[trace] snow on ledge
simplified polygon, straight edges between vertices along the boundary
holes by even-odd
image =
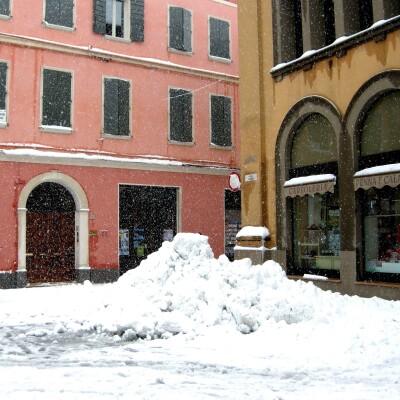
[[[315,275],[309,274],[304,274],[303,277],[304,279],[311,280],[320,281],[324,281],[328,280],[328,278],[324,276]]]
[[[269,230],[265,227],[245,226],[237,233],[236,238],[247,237],[262,237],[262,239],[264,239],[270,236],[270,234]]]
[[[394,164],[390,164],[379,166],[367,168],[359,171],[354,174],[354,177],[368,176],[375,175],[379,175],[400,172],[400,163],[396,163]]]
[[[332,174],[322,174],[318,175],[312,175],[303,177],[293,178],[289,180],[284,183],[284,187],[286,187],[302,185],[313,183],[323,182],[330,181],[334,181],[336,184],[336,176]]]

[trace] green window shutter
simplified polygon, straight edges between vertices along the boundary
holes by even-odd
[[[227,97],[221,96],[211,96],[211,141],[213,145],[220,146],[224,146],[228,147],[232,145],[231,124],[232,124],[231,117],[231,99]]]
[[[100,34],[105,34],[106,32],[106,0],[94,0],[93,5],[93,31]]]
[[[189,52],[193,51],[192,50],[192,40],[191,36],[192,32],[191,19],[191,13],[187,10],[183,10],[183,16],[182,14],[183,20],[183,50]]]
[[[114,79],[106,78],[104,81],[104,134],[117,135],[119,131],[118,126],[118,80]]]
[[[229,22],[220,20],[214,18],[210,18],[209,25],[210,23],[210,55],[216,57],[227,59],[230,59],[230,49],[229,26]]]
[[[51,24],[68,27],[73,27],[73,14],[74,0],[46,0],[45,17],[45,21]]]
[[[131,0],[131,40],[137,42],[144,42],[144,0]]]
[[[0,15],[5,15],[9,16],[10,14],[10,0],[0,0]]]
[[[6,110],[6,106],[7,86],[7,64],[2,62],[0,64],[0,111],[5,110]]]
[[[68,72],[57,71],[48,69],[43,69],[43,86],[42,109],[42,125],[46,125],[66,127],[71,127],[71,92],[72,74]]]
[[[170,89],[170,140],[186,143],[192,142],[192,94],[188,91],[180,89]]]
[[[130,118],[130,82],[122,80],[118,80],[118,134],[123,135],[130,136],[130,126],[129,122]]]

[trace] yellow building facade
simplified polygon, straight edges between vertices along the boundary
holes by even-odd
[[[268,240],[256,236],[238,237],[235,258],[250,257],[256,263],[273,258],[283,266],[288,276],[294,279],[311,279],[321,288],[363,296],[379,296],[390,299],[400,299],[400,2],[396,0],[251,0],[238,0],[240,64],[240,133],[241,137],[242,225],[269,228]]]

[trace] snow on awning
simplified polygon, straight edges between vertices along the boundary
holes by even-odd
[[[400,185],[400,162],[395,164],[390,164],[374,167],[368,168],[357,172],[354,176],[354,190],[362,189],[366,190],[374,187],[380,189],[385,186],[389,186],[394,188]]]
[[[284,183],[284,193],[285,197],[292,197],[292,198],[297,196],[302,197],[306,195],[310,195],[313,196],[318,193],[323,194],[329,192],[334,193],[334,186],[336,182],[336,176],[332,174],[321,174],[319,175],[315,175],[307,176],[303,177],[293,178],[289,180]]]

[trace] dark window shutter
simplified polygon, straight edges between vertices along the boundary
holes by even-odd
[[[69,27],[73,28],[73,12],[74,0],[46,0],[45,17],[45,21],[51,24]]]
[[[183,43],[183,8],[171,7],[169,9],[169,47],[178,50],[184,50]]]
[[[131,0],[131,40],[137,42],[144,42],[144,0]]]
[[[188,91],[180,89],[170,89],[170,140],[186,143],[192,142],[192,94]]]
[[[0,15],[10,15],[10,0],[0,0]]]
[[[186,51],[190,52],[192,51],[192,47],[191,30],[192,29],[191,24],[191,13],[187,10],[183,10],[183,50]]]
[[[43,72],[43,86],[42,109],[42,125],[50,125],[66,127],[71,127],[71,87],[72,77],[71,73],[46,69]]]
[[[118,99],[118,80],[106,78],[104,81],[104,133],[106,134],[117,135],[119,131],[118,128],[118,108],[119,104]]]
[[[6,88],[7,80],[7,64],[5,63],[0,63],[0,110],[5,110],[6,108],[6,104],[7,86]]]
[[[227,97],[221,96],[211,96],[211,141],[213,145],[220,146],[226,146],[228,147],[232,145],[231,124],[231,99]]]
[[[106,33],[106,0],[94,0],[93,7],[93,31],[97,33],[104,34]]]
[[[230,49],[229,26],[229,22],[220,20],[214,18],[210,18],[210,55],[216,57],[230,59]]]
[[[118,134],[123,135],[129,136],[130,132],[129,120],[130,108],[130,84],[128,81],[120,80],[118,82]]]

